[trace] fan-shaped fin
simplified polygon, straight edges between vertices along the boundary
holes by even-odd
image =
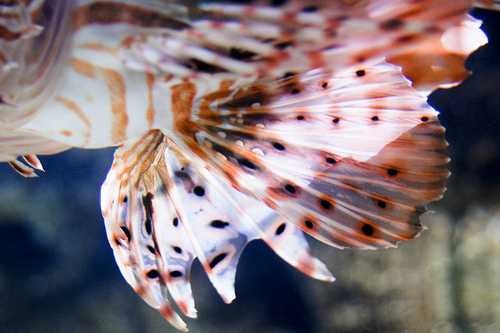
[[[194,101],[193,120],[188,125],[183,117],[175,128],[188,147],[210,163],[238,189],[263,201],[285,219],[292,222],[318,239],[339,247],[375,248],[392,246],[399,241],[414,238],[421,229],[418,218],[423,206],[441,196],[448,173],[446,166],[448,159],[445,153],[444,131],[437,119],[437,113],[426,104],[425,99],[409,86],[396,67],[384,63],[348,69],[333,75],[319,71],[312,71],[274,82],[259,84],[224,94],[215,92],[207,97],[212,103],[204,107],[204,101]],[[222,96],[216,100],[209,96]]]
[[[165,285],[163,263],[158,254],[152,233],[153,223],[152,197],[155,189],[151,183],[147,183],[138,175],[146,170],[139,169],[151,161],[158,143],[163,137],[157,133],[149,133],[144,140],[132,145],[129,149],[137,149],[138,155],[126,151],[122,156],[119,150],[116,155],[127,161],[132,157],[133,163],[121,165],[115,162],[102,188],[102,209],[109,241],[122,274],[135,291],[151,306],[159,310],[162,314],[172,325],[181,330],[187,330],[187,326],[173,309],[168,298],[167,286]],[[131,166],[134,177],[122,182],[120,178],[123,172],[123,166]],[[156,251],[151,251],[152,247]]]
[[[118,149],[113,165],[102,188],[101,202],[108,238],[121,271],[127,281],[148,304],[160,310],[169,321],[177,327],[183,329],[185,324],[174,313],[168,299],[172,298],[184,315],[197,317],[189,279],[192,262],[195,257],[199,259],[210,280],[225,302],[230,302],[235,298],[234,285],[237,264],[241,253],[248,242],[260,237],[285,260],[310,276],[327,281],[335,280],[323,263],[310,255],[307,243],[301,231],[290,224],[285,228],[280,225],[285,223],[269,208],[262,203],[234,189],[198,156],[181,148],[158,131],[151,131],[139,140],[131,142]]]

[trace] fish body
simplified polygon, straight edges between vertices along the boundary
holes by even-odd
[[[474,2],[465,0],[443,1],[253,1],[246,5],[217,2],[186,3],[175,1],[29,1],[0,2],[0,41],[6,45],[0,82],[0,160],[9,162],[21,175],[32,176],[43,167],[35,154],[52,154],[72,147],[93,148],[117,146],[114,161],[101,190],[101,204],[107,235],[121,273],[137,293],[179,330],[187,327],[174,308],[174,303],[183,315],[197,317],[189,279],[192,262],[197,257],[223,300],[230,303],[235,298],[234,285],[237,263],[245,245],[255,239],[262,239],[286,261],[308,275],[328,282],[335,279],[322,262],[311,256],[304,233],[334,247],[370,249],[394,247],[398,242],[415,238],[423,228],[418,219],[428,204],[442,197],[449,172],[443,128],[419,87],[427,89],[461,81],[465,74],[458,64],[472,48],[461,47],[455,38],[443,44],[444,34],[472,20],[466,14]],[[480,5],[493,9],[499,2],[480,1]],[[37,45],[45,56],[37,58]]]

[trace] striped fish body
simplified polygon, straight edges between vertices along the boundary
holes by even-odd
[[[176,1],[31,1],[0,2],[0,41],[6,45],[0,89],[0,160],[7,161],[20,173],[32,177],[41,166],[35,154],[49,154],[73,147],[92,148],[118,146],[112,166],[101,191],[101,204],[107,235],[121,273],[137,293],[177,328],[185,330],[186,326],[174,307],[186,316],[197,317],[189,279],[192,262],[197,257],[223,300],[230,303],[235,298],[234,285],[237,263],[245,245],[255,239],[263,239],[281,258],[308,275],[326,281],[335,280],[323,263],[311,256],[304,233],[337,248],[372,249],[394,247],[398,242],[415,238],[423,228],[418,219],[426,205],[442,197],[448,175],[444,130],[418,87],[429,89],[460,81],[466,73],[455,64],[471,51],[441,41],[444,34],[470,20],[466,15],[473,2],[465,0],[386,1],[254,1],[244,5],[218,2],[188,4]],[[36,58],[34,50],[39,43],[47,57]],[[497,2],[479,1],[480,6],[497,7]],[[413,87],[403,73],[415,82]]]

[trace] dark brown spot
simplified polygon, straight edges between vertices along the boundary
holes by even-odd
[[[295,194],[296,192],[296,187],[291,184],[286,184],[284,187],[285,191],[289,193],[290,194]]]
[[[212,147],[213,150],[220,153],[221,154],[228,158],[230,158],[234,157],[234,153],[230,150],[222,146],[217,144],[213,144]]]
[[[281,77],[284,79],[288,79],[295,76],[297,74],[294,72],[287,72]]]
[[[326,157],[325,161],[329,164],[336,164],[337,162],[335,158],[330,157]]]
[[[332,203],[328,200],[324,199],[320,199],[319,204],[320,202],[320,205],[323,209],[328,210],[332,209],[333,207]]]
[[[392,177],[396,176],[399,173],[397,169],[393,168],[390,168],[387,170],[387,174]]]
[[[227,253],[222,253],[220,254],[219,254],[212,259],[209,264],[209,266],[212,270],[215,267],[227,257]]]
[[[294,88],[289,92],[293,95],[295,95],[300,93],[301,91],[301,90],[297,88]]]
[[[151,269],[153,270],[149,270],[146,274],[148,278],[152,279],[159,278],[160,274],[159,273],[156,269]]]
[[[305,219],[304,224],[308,229],[314,229],[314,223],[310,220],[306,220]]]
[[[306,118],[302,115],[300,115],[296,117],[297,120],[302,121]]]
[[[277,142],[273,142],[275,143],[272,143],[273,147],[277,150],[279,151],[283,151],[285,150],[285,146],[282,144]]]
[[[282,42],[275,44],[275,47],[280,50],[283,50],[294,45],[293,41],[286,41]]]
[[[378,200],[377,203],[378,207],[382,208],[386,208],[387,207],[387,203],[386,202],[382,200]]]
[[[180,271],[177,270],[169,272],[170,277],[175,278],[179,278],[183,276],[183,273]]]
[[[373,121],[379,121],[380,120],[378,116],[372,116],[371,119]]]
[[[124,196],[123,200],[122,201],[123,203],[127,203],[128,201],[128,196]]]
[[[284,223],[283,223],[279,225],[275,232],[276,235],[280,235],[284,232],[286,228],[286,224]]]
[[[381,23],[379,27],[383,30],[395,30],[402,27],[404,23],[404,22],[396,18],[393,18]]]
[[[172,246],[172,248],[176,253],[181,254],[182,254],[183,251],[182,250],[179,246]]]
[[[156,250],[153,246],[149,245],[148,244],[147,248],[152,254],[156,254]]]
[[[195,58],[192,58],[188,60],[187,64],[186,64],[188,68],[198,71],[210,74],[214,74],[224,72],[225,70],[224,68],[211,64]]]
[[[421,119],[422,122],[428,122],[429,120],[430,119],[426,116],[422,116]]]
[[[234,59],[241,60],[248,60],[256,56],[256,53],[247,50],[243,50],[238,48],[231,48],[229,51],[229,56]]]
[[[252,162],[249,160],[245,158],[241,158],[243,159],[238,159],[238,163],[242,166],[252,170],[256,170],[258,169],[256,165]]]
[[[372,225],[364,223],[361,228],[362,233],[366,236],[373,236],[373,235],[375,231]]]
[[[362,77],[366,75],[366,71],[363,69],[359,70],[356,71],[356,76],[358,77]]]
[[[219,229],[223,229],[231,224],[227,223],[229,222],[225,222],[220,220],[214,220],[210,222],[210,226]]]
[[[174,227],[177,227],[179,223],[179,221],[177,217],[175,217],[172,222]]]
[[[334,117],[332,120],[332,121],[334,124],[338,124],[340,120],[340,118],[338,117]]]
[[[326,81],[322,83],[321,86],[323,89],[329,88],[328,87],[328,81],[327,83]]]
[[[205,195],[205,189],[202,187],[198,185],[199,186],[195,186],[193,190],[193,193],[197,196],[201,197]]]

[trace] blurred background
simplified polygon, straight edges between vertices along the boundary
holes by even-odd
[[[444,199],[431,207],[433,211],[423,216],[424,224],[430,228],[416,240],[400,245],[398,249],[365,252],[333,249],[312,241],[314,252],[325,261],[338,280],[332,284],[315,281],[306,277],[283,262],[260,242],[251,242],[240,262],[236,285],[237,299],[232,305],[225,305],[216,294],[198,263],[194,266],[193,285],[200,319],[188,322],[192,332],[286,333],[425,332],[500,332],[500,14],[477,10],[472,13],[484,21],[483,28],[491,42],[477,51],[468,59],[466,65],[474,74],[458,87],[433,92],[429,101],[441,114],[450,146],[452,176]],[[90,151],[73,150],[63,154],[42,159],[48,173],[37,179],[21,179],[4,164],[0,165],[0,332],[94,332],[99,333],[124,332],[175,332],[156,311],[149,308],[129,287],[120,275],[107,242],[99,207],[99,188],[112,161],[112,150]]]

